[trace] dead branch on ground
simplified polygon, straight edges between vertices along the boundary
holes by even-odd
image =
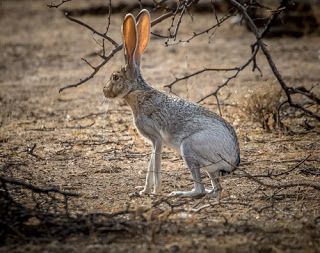
[[[297,187],[307,187],[315,189],[320,191],[320,184],[312,181],[308,182],[307,181],[295,182],[286,183],[288,182],[281,183],[281,182],[274,183],[270,183],[263,181],[258,178],[267,178],[271,180],[275,179],[277,177],[281,176],[285,176],[289,174],[295,170],[306,161],[308,160],[311,155],[309,155],[301,160],[300,162],[293,167],[283,172],[278,173],[274,173],[270,171],[269,170],[267,174],[256,175],[252,175],[243,168],[234,165],[228,161],[223,157],[219,155],[221,159],[227,163],[234,168],[235,171],[239,171],[243,173],[241,174],[235,174],[235,176],[244,177],[245,177],[257,183],[261,186],[267,187],[268,188],[279,189],[283,189]]]
[[[0,232],[0,243],[17,242],[22,243],[40,240],[49,241],[53,238],[57,240],[64,240],[68,237],[93,234],[99,238],[119,232],[130,237],[135,235],[144,238],[148,231],[155,234],[161,233],[161,227],[180,226],[182,221],[170,218],[176,215],[199,213],[210,208],[215,211],[216,215],[219,219],[223,218],[222,222],[223,228],[226,233],[232,228],[239,229],[239,224],[230,221],[224,215],[224,210],[229,210],[240,206],[261,215],[267,212],[281,212],[279,205],[282,198],[280,194],[284,189],[295,188],[312,188],[320,191],[320,185],[314,182],[294,182],[284,183],[280,181],[268,182],[278,177],[285,177],[291,174],[311,157],[310,155],[300,160],[292,167],[282,172],[275,173],[269,172],[265,175],[253,175],[249,173],[243,167],[235,167],[235,171],[241,172],[241,174],[230,175],[230,177],[246,178],[256,183],[260,192],[265,193],[263,204],[254,202],[255,197],[251,194],[246,197],[237,199],[226,197],[216,200],[206,195],[194,203],[192,199],[166,196],[152,196],[151,204],[146,206],[136,206],[128,203],[125,208],[113,212],[97,213],[74,212],[69,203],[70,199],[79,195],[73,192],[67,192],[55,187],[40,187],[24,181],[0,176],[0,224],[2,228]],[[132,194],[131,198],[140,197]]]

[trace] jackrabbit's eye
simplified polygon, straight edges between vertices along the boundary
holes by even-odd
[[[112,76],[113,81],[115,81],[119,80],[119,75],[115,74]]]

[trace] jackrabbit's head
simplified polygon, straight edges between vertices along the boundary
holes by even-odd
[[[107,84],[103,89],[105,97],[110,98],[123,98],[133,91],[139,89],[142,84],[138,82],[137,78],[140,74],[140,65],[141,57],[144,51],[148,44],[150,36],[150,30],[151,24],[150,19],[150,15],[148,11],[144,9],[140,12],[136,18],[131,14],[126,15],[122,25],[122,29],[124,50],[124,55],[126,64],[119,71],[115,71],[111,76]]]

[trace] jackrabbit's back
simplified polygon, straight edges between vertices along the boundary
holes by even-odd
[[[210,139],[220,142],[222,141],[227,143],[227,146],[232,146],[232,150],[237,149],[238,145],[236,134],[231,125],[218,115],[198,105],[187,101],[178,97],[168,95],[157,90],[152,89],[144,92],[142,100],[141,98],[138,102],[137,112],[135,114],[135,121],[138,128],[151,127],[155,128],[159,132],[165,143],[175,148],[179,149],[181,142],[186,138],[196,133],[203,132],[210,133]],[[141,120],[145,124],[139,124]],[[145,122],[150,122],[151,126],[147,124]]]

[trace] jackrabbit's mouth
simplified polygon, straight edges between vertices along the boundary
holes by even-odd
[[[104,88],[103,91],[105,97],[108,98],[113,98],[117,96],[112,92],[112,90],[111,89]]]
[[[108,98],[115,98],[116,96],[116,95],[112,93],[108,93],[104,92],[105,97]]]

